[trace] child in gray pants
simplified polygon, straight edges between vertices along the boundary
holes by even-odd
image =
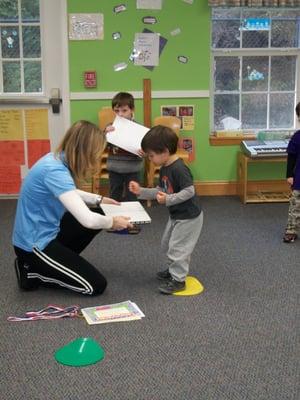
[[[172,294],[181,291],[185,289],[185,279],[188,274],[191,255],[197,242],[201,232],[203,221],[203,212],[195,194],[195,189],[193,183],[193,179],[190,170],[176,154],[178,142],[178,137],[170,128],[162,126],[154,126],[144,137],[141,144],[142,149],[147,155],[150,161],[157,165],[161,166],[159,174],[159,188],[144,188],[134,181],[129,182],[129,190],[141,199],[149,200],[156,199],[159,204],[165,204],[168,208],[170,215],[162,239],[162,248],[165,252],[167,257],[167,263],[164,270],[157,273],[157,278],[162,281],[159,291],[165,294]]]

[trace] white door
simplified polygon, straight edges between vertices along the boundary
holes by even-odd
[[[40,156],[56,147],[69,125],[68,46],[66,0],[0,0],[0,151],[0,196],[4,197],[17,195],[22,180],[31,166]]]

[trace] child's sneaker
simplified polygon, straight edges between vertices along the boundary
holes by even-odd
[[[185,288],[185,281],[181,282],[177,281],[173,278],[171,278],[168,280],[159,287],[159,291],[164,294],[173,294],[177,292],[183,291]]]
[[[164,281],[166,280],[170,280],[172,277],[169,271],[169,269],[165,269],[167,270],[157,272],[156,276],[158,280]]]
[[[16,257],[14,264],[18,283],[19,287],[24,290],[32,290],[37,289],[39,285],[36,281],[36,279],[29,279],[27,273],[28,275],[28,268],[29,268],[27,264],[23,263],[17,258]]]
[[[298,238],[297,234],[293,233],[285,233],[284,237],[283,238],[283,242],[288,243],[292,243]]]

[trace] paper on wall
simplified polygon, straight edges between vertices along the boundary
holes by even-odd
[[[128,63],[122,62],[121,63],[115,64],[113,67],[114,71],[116,72],[126,69],[128,65],[126,64]]]
[[[139,155],[138,152],[141,148],[141,142],[144,136],[149,130],[148,128],[122,117],[116,116],[116,117],[113,123],[114,131],[108,132],[106,136],[107,142],[119,147],[134,154]]]
[[[103,40],[104,36],[104,14],[91,14],[85,13],[87,14],[69,14],[69,40]]]
[[[173,30],[169,33],[173,36],[175,36],[181,33],[181,32],[180,28],[177,28]]]
[[[161,35],[159,35],[159,57],[160,57],[162,52],[168,41],[166,38]],[[154,33],[154,32],[146,28],[144,28],[142,33]],[[152,71],[156,67],[152,66],[144,66],[144,68],[145,68]]]
[[[159,66],[159,34],[155,33],[136,33],[135,35],[134,48],[139,55],[134,60],[134,65],[143,66]]]
[[[137,0],[137,1],[136,5],[137,9],[154,9],[161,10],[162,6],[162,0]]]

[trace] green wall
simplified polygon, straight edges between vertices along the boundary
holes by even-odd
[[[136,0],[113,1],[109,0],[68,0],[68,13],[104,13],[104,40],[90,41],[69,41],[70,92],[117,91],[143,91],[143,79],[147,78],[151,79],[152,90],[209,90],[210,84],[210,11],[207,0],[194,0],[192,6],[180,0],[163,0],[162,10],[136,10]],[[236,156],[239,146],[209,146],[209,117],[210,107],[208,98],[177,99],[152,99],[152,118],[160,114],[160,105],[178,105],[191,104],[195,106],[195,127],[194,131],[181,132],[181,136],[194,136],[196,159],[190,166],[196,181],[236,181]],[[140,66],[134,66],[128,59],[133,47],[134,33],[142,32],[144,27],[160,34],[168,40],[160,58],[160,65],[152,71]],[[97,123],[97,113],[101,107],[110,105],[110,100],[72,100],[71,105],[71,120],[87,119]],[[249,179],[284,179],[284,165],[270,164],[262,166],[253,165],[249,171]],[[83,83],[83,74],[84,70],[97,70],[98,87],[94,89],[85,89]],[[141,100],[136,100],[136,108],[135,119],[139,122],[143,123],[143,104]],[[145,25],[142,21],[143,16],[155,16],[159,23],[152,25]],[[113,71],[113,66],[121,62],[128,62],[128,68],[119,72]],[[127,10],[118,14],[113,13],[113,7],[120,4],[126,4]],[[177,62],[177,55],[185,55],[189,60],[187,64]],[[120,31],[123,37],[119,40],[112,40],[112,32]],[[182,33],[173,37],[170,32],[179,27]]]

